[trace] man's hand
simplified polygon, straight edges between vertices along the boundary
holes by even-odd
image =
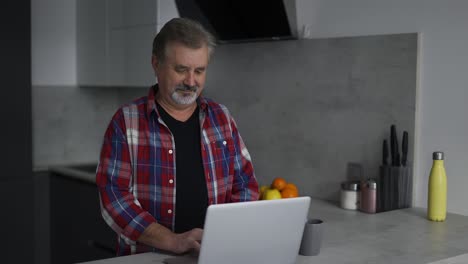
[[[203,232],[203,230],[199,228],[195,228],[191,230],[184,233],[179,234],[175,234],[175,237],[174,248],[173,252],[180,254],[180,253],[184,253],[190,250],[194,250],[195,252],[199,252],[200,248],[200,244]]]
[[[138,241],[147,245],[160,249],[173,252],[179,254],[184,253],[190,250],[193,250],[197,252],[200,250],[200,244],[203,232],[203,230],[199,228],[196,228],[181,234],[176,234],[172,232],[167,228],[157,223],[153,223],[147,227],[138,239]]]

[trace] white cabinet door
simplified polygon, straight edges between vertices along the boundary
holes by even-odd
[[[156,20],[157,26],[157,31],[159,31],[165,23],[175,17],[179,17],[179,14],[176,5],[175,0],[156,0],[157,4],[156,8],[157,14],[157,22]]]
[[[156,30],[154,25],[133,27],[122,29],[114,29],[110,31],[109,52],[109,84],[113,86],[140,87],[142,86],[147,87],[155,83],[155,79],[151,64],[152,46],[153,38]]]
[[[106,85],[107,75],[107,26],[106,17],[102,14],[106,13],[106,0],[80,0],[76,2],[77,4],[77,71],[78,85],[83,86]]]
[[[134,27],[137,26],[144,25],[157,24],[157,0],[108,0],[108,7],[109,25],[111,29]]]
[[[77,0],[77,7],[78,61],[78,83],[82,86],[120,86],[133,87],[150,86],[156,81],[151,65],[152,41],[159,27],[173,17],[179,17],[174,0]]]

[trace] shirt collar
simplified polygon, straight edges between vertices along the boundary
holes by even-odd
[[[156,85],[151,86],[149,90],[148,96],[147,111],[147,115],[150,116],[153,111],[154,111],[159,118],[160,115],[156,106],[156,96],[158,89],[158,84],[154,84]],[[208,102],[207,101],[203,96],[199,96],[197,99],[197,103],[200,109],[206,113],[207,109]]]

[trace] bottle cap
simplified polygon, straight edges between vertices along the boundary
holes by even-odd
[[[345,190],[354,191],[358,191],[360,190],[360,186],[358,181],[352,181],[348,182],[343,182],[341,185],[342,189]]]
[[[433,160],[443,160],[444,158],[444,153],[440,151],[435,151],[437,152],[433,152]]]
[[[375,180],[371,179],[369,179],[366,183],[367,187],[370,189],[375,190],[377,188],[377,184]]]

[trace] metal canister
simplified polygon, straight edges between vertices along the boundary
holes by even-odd
[[[368,180],[362,182],[361,185],[361,191],[360,208],[359,206],[360,211],[368,213],[376,213],[377,209],[377,185],[376,181],[372,179],[368,179]]]
[[[343,209],[352,210],[357,210],[359,207],[360,190],[360,186],[358,181],[351,181],[347,182],[343,182],[341,185],[341,190],[340,205]]]

